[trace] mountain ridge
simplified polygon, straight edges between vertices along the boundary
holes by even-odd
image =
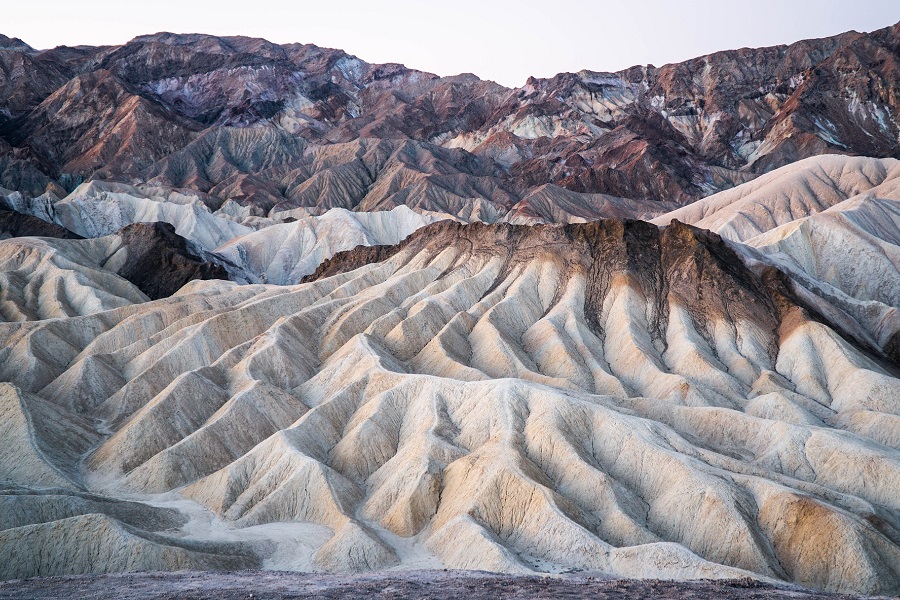
[[[344,52],[308,44],[275,44],[256,38],[161,33],[138,37],[121,46],[57,48],[40,52],[14,43],[0,50],[0,86],[10,91],[0,107],[0,136],[9,146],[0,156],[16,167],[7,176],[0,170],[0,185],[39,196],[51,184],[68,189],[90,177],[134,183],[148,178],[155,165],[187,147],[199,134],[221,128],[260,128],[278,130],[318,147],[370,138],[457,147],[494,166],[509,187],[521,195],[539,184],[554,183],[572,191],[605,194],[639,200],[688,202],[738,184],[801,158],[826,152],[900,157],[897,118],[900,100],[893,85],[900,70],[900,23],[871,33],[849,33],[766,48],[730,50],[660,67],[639,66],[612,73],[581,71],[545,79],[529,78],[521,88],[510,89],[470,74],[442,77],[393,64],[370,64]],[[250,162],[238,169],[262,188],[279,185]],[[75,162],[56,153],[58,147],[71,147]],[[41,131],[51,131],[55,137],[43,140]],[[27,72],[28,77],[9,77],[12,72]]]

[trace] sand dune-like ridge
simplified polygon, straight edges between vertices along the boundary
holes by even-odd
[[[522,573],[595,569],[627,577],[730,577],[750,574],[839,591],[894,593],[900,584],[900,511],[895,492],[900,482],[900,381],[891,362],[876,349],[831,327],[775,269],[745,260],[717,236],[677,223],[662,229],[637,221],[603,221],[559,228],[437,223],[417,232],[384,261],[341,272],[340,260],[357,267],[351,256],[333,261],[329,277],[292,287],[240,286],[226,282],[194,281],[170,298],[74,319],[0,325],[6,356],[0,374],[21,395],[94,423],[99,440],[88,453],[75,449],[47,461],[82,464],[69,485],[134,498],[188,498],[241,531],[288,521],[328,527],[335,535],[304,558],[320,570],[364,570],[421,564]],[[39,440],[26,423],[19,430]]]

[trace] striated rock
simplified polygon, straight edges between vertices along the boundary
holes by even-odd
[[[552,184],[547,184],[532,190],[518,203],[513,207],[503,220],[516,224],[556,223],[561,224],[581,223],[604,218],[622,219],[633,218],[646,220],[676,208],[677,204],[670,202],[658,202],[638,201],[601,194],[583,194],[571,191]]]
[[[0,89],[2,89],[3,105],[0,109],[0,124],[6,125],[13,119],[32,109],[66,82],[71,76],[71,72],[54,61],[40,56],[22,40],[2,36],[5,41],[0,46]]]
[[[657,218],[654,222],[662,225],[674,217],[717,232],[724,237],[744,243],[738,247],[756,260],[766,261],[789,273],[795,285],[825,314],[868,345],[879,348],[897,365],[896,339],[900,339],[900,300],[896,292],[900,261],[900,161],[888,159],[828,156],[808,159],[776,171],[735,189],[720,193]]]
[[[0,436],[9,446],[0,465],[0,478],[5,482],[26,486],[76,488],[79,482],[73,458],[84,453],[97,441],[97,435],[84,418],[53,406],[41,399],[25,393],[6,382],[0,385],[0,415],[3,421]]]
[[[102,178],[125,178],[142,170],[188,143],[192,137],[192,125],[177,118],[171,110],[138,95],[123,82],[104,69],[73,77],[22,119],[22,124],[8,139],[20,146],[26,139],[29,150],[42,165],[51,165],[48,174],[55,177],[84,178],[94,174]]]
[[[396,244],[418,229],[437,220],[434,216],[421,215],[402,205],[390,211],[355,213],[335,207],[319,217],[306,217],[292,222],[273,225],[256,232],[237,237],[216,249],[216,254],[242,269],[240,275],[252,282],[285,285],[297,284],[306,276],[316,270],[319,265],[337,252],[361,246],[390,246]]]
[[[228,273],[221,264],[211,262],[197,255],[187,241],[176,234],[173,227],[167,223],[133,223],[113,235],[95,239],[14,238],[0,241],[0,316],[3,320],[14,321],[79,316],[131,305],[172,295],[188,282],[195,279],[228,279]]]
[[[380,570],[397,565],[400,561],[393,550],[379,539],[354,522],[349,521],[318,551],[315,558],[318,566],[326,572],[337,572],[350,573]]]
[[[0,531],[11,530],[29,525],[41,524],[89,514],[102,514],[110,516],[118,521],[149,532],[158,532],[177,528],[185,524],[187,520],[175,509],[152,507],[142,503],[122,501],[74,490],[51,488],[38,491],[33,491],[19,487],[7,487],[0,490],[0,506],[4,506],[0,518]]]
[[[782,225],[810,216],[851,198],[865,193],[894,200],[900,199],[900,162],[894,159],[876,159],[861,157],[822,156],[807,159],[769,174],[747,184],[720,193],[662,215],[651,221],[662,226],[675,219],[716,232],[724,237],[737,241],[744,241]]]
[[[315,281],[296,286],[239,286],[228,282],[194,281],[164,300],[76,319],[0,325],[8,359],[0,361],[0,377],[45,403],[105,425],[92,451],[66,450],[69,464],[82,464],[89,489],[139,500],[165,493],[198,503],[247,536],[290,521],[328,528],[334,537],[298,549],[298,561],[331,571],[426,565],[523,573],[586,569],[627,577],[726,578],[749,575],[853,593],[896,593],[900,582],[896,488],[900,479],[895,430],[900,381],[876,349],[846,335],[774,268],[747,257],[717,235],[678,222],[661,229],[645,222],[609,220],[561,227],[436,223],[420,229],[390,251],[358,249],[334,256]],[[58,346],[47,356],[32,350],[52,332]],[[196,528],[186,528],[180,542],[199,541]]]
[[[94,181],[83,184],[66,197],[53,203],[49,209],[55,222],[87,238],[95,238],[111,235],[130,224],[144,222],[163,222],[174,226],[177,234],[187,239],[204,250],[210,251],[237,236],[249,233],[254,230],[238,223],[224,215],[213,215],[201,196],[183,194],[173,190],[157,190],[151,187],[144,191],[133,186]]]
[[[0,578],[142,570],[265,568],[354,572],[400,568],[484,569],[511,574],[589,572],[611,577],[782,581],[852,594],[897,594],[900,590],[900,202],[895,89],[899,28],[773,47],[722,52],[674,65],[560,75],[510,90],[468,74],[443,78],[393,65],[372,65],[339,51],[239,37],[155,34],[115,47],[38,50],[0,36],[0,180],[2,196],[0,255],[0,413],[0,555],[10,556]]]
[[[54,576],[84,573],[122,572],[144,570],[196,570],[253,568],[259,564],[253,558],[230,551],[216,553],[216,547],[204,547],[184,548],[171,540],[135,530],[104,515],[91,514],[42,524],[25,526],[0,532],[0,547],[5,555],[12,558],[0,567],[0,579],[18,579],[37,576]]]
[[[393,245],[373,245],[369,246],[361,245],[349,250],[337,252],[331,257],[322,261],[314,272],[305,276],[299,283],[306,283],[329,277],[357,269],[366,265],[384,261],[394,256],[403,247],[399,244]]]
[[[112,254],[107,251],[110,244],[117,246],[117,240],[108,239],[94,240],[68,240],[24,237],[0,240],[0,318],[5,321],[21,321],[80,316],[145,302],[148,297],[134,285],[101,265]]]

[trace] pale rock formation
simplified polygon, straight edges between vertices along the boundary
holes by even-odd
[[[746,184],[713,195],[653,219],[654,224],[664,225],[673,219],[713,231],[730,240],[744,241],[787,223],[813,215],[865,192],[875,197],[900,200],[900,161],[893,159],[880,159],[826,155],[812,157],[774,171]]]
[[[0,383],[0,436],[8,446],[0,463],[0,481],[26,486],[53,487],[71,487],[77,478],[74,458],[90,449],[98,440],[97,434],[84,418],[48,404],[45,400],[23,392],[10,384]]]
[[[16,238],[0,241],[0,318],[6,321],[15,321],[80,316],[144,302],[148,299],[136,286],[100,265],[114,253],[109,251],[115,236],[94,240],[65,240],[42,238]]]
[[[657,218],[653,222],[662,225],[675,218],[715,231],[724,237],[745,244],[747,255],[771,264],[790,274],[798,286],[803,287],[818,310],[871,345],[884,350],[896,363],[900,362],[900,194],[900,160],[858,157],[824,156],[808,159],[780,169],[735,189],[720,193]]]
[[[93,239],[60,239],[29,237],[13,238],[0,241],[0,320],[14,321],[72,317],[90,314],[141,303],[149,299],[170,296],[191,279],[227,278],[225,268],[194,255],[190,243],[174,233],[174,228],[164,222],[130,224],[115,234]]]
[[[319,216],[308,216],[289,223],[275,224],[258,231],[237,237],[216,249],[216,254],[241,267],[247,279],[254,283],[269,283],[283,285],[299,283],[303,277],[315,271],[322,262],[340,251],[351,250],[357,246],[394,245],[418,229],[437,220],[437,216],[418,214],[402,204],[390,211],[356,213],[336,207]]]
[[[5,354],[0,376],[50,414],[80,414],[98,441],[91,450],[70,446],[35,466],[112,496],[188,498],[241,531],[291,521],[328,527],[334,536],[296,561],[324,570],[364,570],[436,562],[448,568],[476,568],[518,573],[590,569],[627,577],[704,578],[751,576],[784,580],[843,592],[896,593],[900,588],[898,419],[900,380],[867,349],[821,322],[776,270],[743,258],[718,237],[677,223],[661,230],[647,223],[610,221],[565,227],[465,226],[446,221],[420,229],[380,262],[358,266],[359,249],[333,257],[330,276],[296,286],[242,286],[222,281],[192,281],[171,298],[75,319],[0,325]],[[170,540],[134,533],[105,517],[10,528],[26,553],[47,536],[90,547],[87,537],[122,549],[137,544],[141,568],[221,567],[221,552],[204,564],[186,527],[175,551]],[[86,570],[136,568],[109,558],[107,567],[76,560]],[[50,556],[32,563],[32,573],[58,572]],[[82,465],[78,472],[52,471],[46,465]],[[75,435],[64,428],[54,438]]]
[[[99,182],[89,182],[81,186],[65,198],[53,204],[55,222],[84,237],[92,238],[109,235],[132,223],[143,222],[166,222],[174,226],[176,233],[209,251],[237,236],[249,233],[253,230],[228,219],[214,216],[206,205],[195,197],[174,195],[163,198],[151,197],[137,189],[119,184],[112,185]]]
[[[409,568],[483,569],[517,574],[583,571],[619,577],[692,579],[752,577],[856,594],[900,594],[900,169],[895,84],[900,24],[869,34],[850,33],[786,46],[721,52],[678,64],[562,74],[511,90],[468,74],[444,78],[394,65],[373,65],[336,50],[239,37],[157,34],[112,47],[39,50],[0,36],[0,184],[0,251],[0,558],[0,578],[141,570],[279,568],[341,572]]]
[[[13,579],[38,576],[55,576],[86,573],[102,573],[153,570],[224,570],[248,568],[258,565],[258,561],[246,554],[240,555],[233,550],[203,547],[185,548],[163,537],[136,530],[104,515],[89,514],[46,523],[26,526],[0,532],[0,550],[7,559],[0,566],[0,579]]]

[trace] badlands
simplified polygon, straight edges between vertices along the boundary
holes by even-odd
[[[899,52],[899,27],[755,51],[747,71],[703,92],[708,102],[677,114],[641,95],[636,73],[563,75],[513,92],[469,76],[439,79],[394,65],[368,65],[336,51],[235,38],[157,34],[115,48],[37,50],[3,37],[0,59],[36,75],[25,81],[3,66],[7,96],[0,142],[0,432],[0,580],[148,571],[285,571],[336,574],[365,585],[386,570],[414,587],[418,571],[466,587],[441,569],[491,571],[527,588],[538,574],[581,584],[590,579],[710,580],[705,591],[795,585],[829,593],[900,594],[900,172],[890,93],[874,84],[865,102],[838,106],[829,73],[858,84],[845,67]],[[641,74],[662,96],[685,94],[696,66],[684,62]],[[248,78],[265,83],[275,99],[230,97]],[[705,60],[721,73],[737,58],[722,52]],[[771,90],[740,102],[733,95],[756,84]],[[432,105],[406,101],[409,89],[432,93]],[[881,62],[869,79],[890,78],[897,63]],[[728,136],[711,125],[703,106],[729,123]],[[0,582],[0,595],[35,591]],[[835,101],[810,118],[821,94]]]

